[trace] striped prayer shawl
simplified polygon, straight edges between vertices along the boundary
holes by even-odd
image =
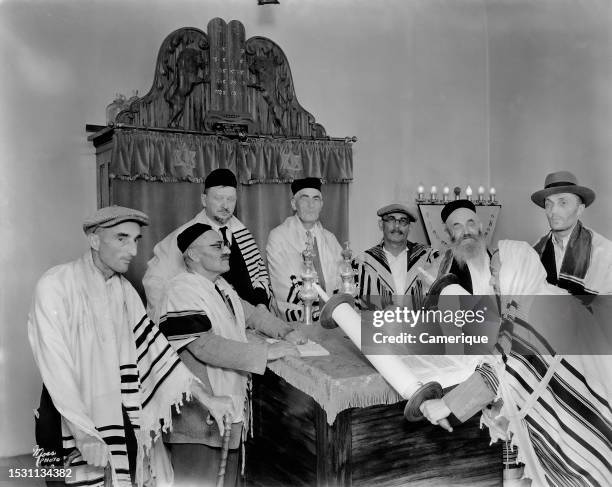
[[[150,450],[153,437],[159,437],[161,424],[166,429],[171,425],[171,406],[180,404],[195,378],[182,363],[158,328],[147,316],[139,296],[127,280],[117,274],[106,281],[94,265],[89,251],[82,259],[51,269],[39,281],[28,323],[28,336],[44,383],[62,420],[62,440],[64,451],[73,449],[77,446],[66,420],[82,431],[103,441],[109,446],[112,482],[116,486],[131,486],[124,420],[131,422],[136,444],[136,480],[139,486],[144,482],[143,458]],[[102,486],[104,482],[104,469],[87,465],[79,453],[71,465],[73,475],[65,482],[70,485],[87,485]]]
[[[143,424],[143,416],[150,414],[149,407],[157,398],[157,393],[181,362],[159,330],[144,314],[133,329],[136,346],[137,356],[137,363],[124,363],[119,366],[121,382],[121,401],[141,447],[149,446],[150,439],[140,433],[140,424]],[[96,424],[96,429],[111,451],[113,468],[118,484],[131,486],[125,430],[122,420],[119,424]],[[72,477],[65,482],[71,486],[94,485],[104,485],[104,470],[88,465],[79,453],[71,464]],[[76,448],[75,440],[63,423],[63,449],[69,451]],[[169,418],[165,418],[167,427],[169,424]],[[145,420],[150,422],[152,418],[150,417]],[[154,427],[155,432],[160,428]],[[142,458],[142,451],[138,456]]]
[[[393,303],[392,295],[398,295],[390,267],[381,241],[381,243],[365,251],[360,260],[358,270],[359,292],[358,296],[367,308],[368,303],[373,304],[379,308],[383,308]],[[408,242],[407,251],[407,288],[402,294],[412,297],[412,304],[415,309],[420,307],[423,299],[422,286],[419,276],[418,266],[426,266],[438,256],[438,251],[417,243]]]
[[[143,284],[147,298],[147,308],[149,316],[158,324],[161,314],[162,299],[166,292],[166,287],[172,278],[182,272],[186,271],[182,254],[177,246],[177,237],[182,231],[196,223],[202,223],[210,225],[215,229],[220,228],[218,223],[209,219],[204,209],[193,218],[176,229],[155,245],[153,251],[154,255],[147,264],[147,269],[143,278]],[[235,241],[241,254],[253,289],[263,291],[269,300],[272,295],[269,276],[261,254],[251,233],[236,217],[232,216],[225,226],[230,230],[232,237],[232,241]],[[241,286],[235,285],[237,289]]]
[[[504,377],[506,391],[513,397],[509,400],[516,403],[521,424],[525,428],[539,466],[548,485],[557,487],[584,486],[607,486],[612,478],[612,410],[608,399],[584,373],[585,362],[597,360],[597,356],[560,356],[555,354],[549,342],[528,323],[520,318],[513,318],[514,328],[512,350],[507,358]],[[523,459],[525,446],[517,441],[519,448],[519,460]],[[510,430],[517,430],[516,422]],[[535,473],[528,468],[527,475]],[[508,397],[502,396],[506,402]]]
[[[268,272],[254,238],[250,232],[246,227],[242,226],[243,227],[232,232],[233,238],[235,238],[246,265],[251,281],[253,287],[263,289],[269,298],[272,294]]]
[[[551,284],[562,288],[574,295],[585,295],[608,294],[612,293],[612,243],[578,221],[570,236],[560,270],[557,274],[552,231],[539,240],[534,246],[547,273],[547,281]]]
[[[612,410],[609,405],[612,392],[609,376],[612,364],[610,355],[560,355],[556,352],[563,344],[562,334],[570,333],[579,350],[596,350],[592,344],[609,343],[607,324],[592,318],[595,312],[608,316],[611,311],[604,308],[608,302],[593,300],[588,307],[561,289],[546,283],[546,273],[535,251],[525,242],[499,240],[498,245],[501,264],[498,277],[498,287],[501,291],[503,318],[497,344],[503,360],[490,360],[490,366],[478,370],[485,381],[504,402],[499,415],[508,420],[507,433],[518,450],[517,461],[525,463],[525,476],[533,481],[534,486],[574,487],[607,486],[612,478]],[[561,301],[544,300],[545,295],[557,295]],[[581,333],[571,333],[571,327],[580,328]],[[491,430],[492,439],[497,434]]]

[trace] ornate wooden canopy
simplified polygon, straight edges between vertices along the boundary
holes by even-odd
[[[189,27],[179,29],[173,32],[164,40],[158,54],[153,85],[149,92],[117,115],[115,122],[137,126],[167,128],[192,131],[205,131],[318,138],[327,136],[324,127],[316,122],[314,117],[299,104],[296,96],[288,60],[280,47],[270,39],[258,36],[252,37],[245,41],[245,29],[241,22],[233,20],[227,24],[223,19],[215,18],[208,23],[208,33]]]

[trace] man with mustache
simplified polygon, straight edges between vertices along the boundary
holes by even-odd
[[[190,372],[147,316],[139,296],[123,275],[136,255],[142,227],[149,224],[149,216],[137,210],[112,205],[99,210],[82,225],[91,247],[79,260],[51,268],[39,280],[28,319],[28,336],[44,385],[36,421],[36,439],[43,453],[70,463],[69,484],[98,486],[107,485],[142,485],[145,466],[142,455],[151,451],[152,438],[159,437],[162,423],[167,430],[173,405],[178,406],[190,394],[208,408],[222,426],[223,416],[231,412],[230,397],[215,397],[208,393],[209,389]]]
[[[177,248],[183,257],[186,270],[170,280],[164,297],[159,328],[171,341],[190,370],[215,393],[232,397],[230,450],[224,485],[235,486],[238,480],[239,448],[246,432],[244,425],[249,425],[247,388],[250,373],[264,374],[268,361],[299,354],[294,344],[306,342],[302,334],[270,313],[253,306],[239,296],[223,277],[230,267],[230,252],[221,235],[208,224],[196,223],[183,230],[177,237]],[[176,486],[214,485],[221,458],[222,437],[213,422],[207,420],[208,410],[200,405],[185,404],[180,415],[174,415],[172,432],[163,439],[170,447]],[[285,340],[272,344],[248,341],[245,331],[246,326],[256,329],[271,337]]]
[[[255,306],[267,309],[271,294],[268,275],[266,268],[254,238],[244,224],[233,215],[236,204],[236,193],[237,181],[235,176],[229,169],[215,169],[206,177],[202,197],[203,210],[192,219],[171,233],[155,246],[153,258],[149,260],[143,282],[151,316],[157,323],[160,317],[159,309],[163,292],[168,281],[177,274],[185,270],[183,259],[176,246],[176,240],[179,233],[195,223],[206,223],[223,236],[224,243],[230,248],[230,268],[223,276],[235,289],[239,296]]]
[[[380,208],[376,215],[380,217],[379,226],[383,233],[383,238],[380,243],[367,250],[360,256],[358,272],[359,290],[358,295],[364,306],[369,307],[373,306],[381,309],[393,304],[393,296],[404,295],[411,297],[413,307],[418,308],[422,302],[423,288],[419,274],[419,267],[428,266],[438,255],[437,251],[421,244],[410,242],[408,238],[411,223],[416,221],[414,214],[404,205],[397,203],[393,203]]]
[[[580,218],[586,208],[592,204],[595,199],[594,191],[578,184],[576,177],[570,171],[559,171],[546,175],[545,188],[532,194],[531,198],[534,203],[544,209],[551,231],[539,240],[534,246],[547,272],[547,282],[562,288],[575,295],[612,294],[612,242],[582,224]]]
[[[281,316],[289,322],[302,321],[303,308],[299,296],[302,284],[300,279],[303,271],[303,262],[302,253],[305,249],[307,240],[312,243],[315,255],[314,263],[319,285],[331,295],[340,285],[340,266],[342,249],[335,236],[323,227],[319,219],[323,204],[320,179],[311,177],[293,181],[291,185],[292,195],[290,202],[294,215],[287,218],[282,224],[271,230],[266,247],[266,251],[272,287]],[[318,318],[318,301],[313,306],[313,318]]]

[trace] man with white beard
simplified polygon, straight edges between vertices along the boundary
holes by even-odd
[[[438,277],[451,273],[457,276],[459,285],[469,293],[476,295],[485,295],[494,294],[491,286],[490,257],[486,247],[482,224],[477,214],[474,204],[468,200],[456,200],[446,204],[441,213],[442,220],[446,225],[446,229],[451,241],[451,245],[442,258],[438,272]],[[445,291],[452,294],[452,288]]]
[[[470,200],[455,200],[445,205],[441,213],[441,217],[446,226],[446,230],[450,238],[451,244],[441,260],[437,276],[438,279],[448,274],[454,274],[457,279],[442,290],[440,294],[469,294],[480,296],[495,294],[490,266],[490,254],[486,246],[482,223],[476,213],[475,205]],[[518,451],[507,442],[503,446],[504,470],[504,486],[514,485],[512,482],[523,474],[522,464],[515,463]],[[466,381],[466,387],[470,393],[453,402],[462,402],[464,406],[469,408],[473,399],[482,395],[481,386],[486,389],[479,377],[490,375],[490,370],[485,366],[479,365],[472,381]],[[427,401],[423,412],[427,418],[439,415],[444,418],[453,412],[442,399],[438,401]],[[451,432],[452,428],[446,419],[442,419],[439,424]],[[446,395],[448,404],[458,395],[457,390]],[[474,389],[469,388],[473,381]],[[468,327],[463,327],[466,332]]]

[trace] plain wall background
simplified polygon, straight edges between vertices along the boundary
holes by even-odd
[[[3,231],[0,256],[0,456],[29,452],[34,444],[32,409],[37,406],[41,383],[27,342],[26,319],[34,284],[46,268],[78,257],[87,247],[79,225],[96,208],[94,154],[84,129],[85,123],[104,124],[106,106],[118,91],[130,96],[133,88],[145,95],[151,86],[157,53],[164,38],[175,29],[188,26],[204,29],[211,18],[237,19],[244,23],[247,37],[258,35],[269,37],[282,47],[289,60],[299,101],[332,136],[356,135],[360,140],[354,145],[355,178],[350,199],[351,245],[355,251],[371,246],[379,238],[375,209],[394,200],[413,204],[417,185],[496,186],[503,208],[495,237],[533,241],[547,230],[544,215],[529,200],[529,194],[542,187],[545,174],[555,169],[569,169],[598,193],[596,202],[586,213],[584,221],[606,236],[612,236],[610,212],[612,92],[612,3],[607,0],[280,0],[281,5],[258,7],[256,0],[78,0],[0,2],[1,103],[0,116],[0,216]],[[420,222],[412,230],[412,240],[425,241]]]

